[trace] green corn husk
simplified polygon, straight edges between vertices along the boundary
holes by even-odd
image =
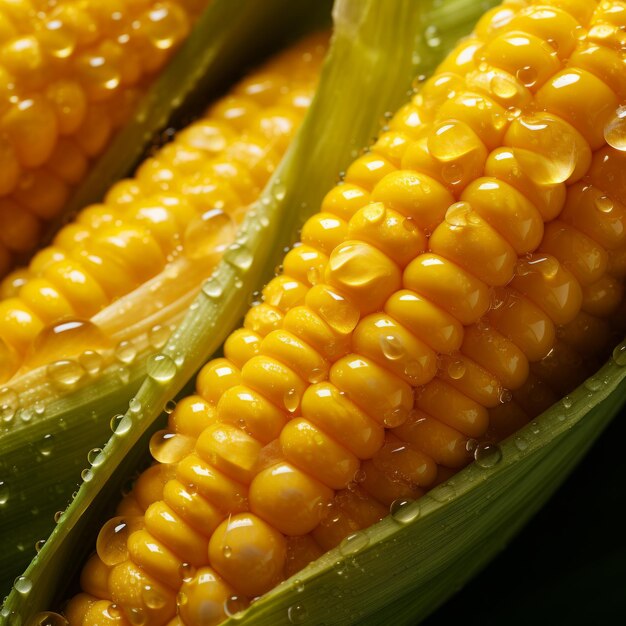
[[[295,143],[241,231],[237,242],[206,286],[204,292],[163,351],[164,357],[134,398],[139,411],[128,411],[125,418],[130,430],[111,439],[60,522],[0,612],[0,624],[20,625],[64,596],[67,577],[89,548],[103,518],[118,497],[119,488],[142,459],[149,435],[163,407],[217,347],[248,304],[243,296],[267,280],[283,246],[293,240],[295,231],[317,204],[344,164],[374,134],[382,114],[398,105],[411,82],[409,76],[430,71],[443,53],[491,4],[457,0],[430,3],[339,0],[335,8],[336,33],[318,94]],[[502,459],[471,466],[412,505],[348,541],[266,595],[243,614],[229,620],[228,624],[415,624],[429,614],[490,560],[555,490],[623,403],[626,372],[624,352],[619,350],[595,378],[570,395],[572,406],[556,405],[501,446]],[[432,24],[438,25],[444,42],[435,49],[424,44],[421,35]],[[345,89],[347,76],[360,85],[351,93]],[[81,407],[70,403],[67,415],[77,414]],[[324,132],[324,141],[315,141]]]

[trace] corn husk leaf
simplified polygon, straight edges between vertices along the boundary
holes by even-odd
[[[339,1],[335,8],[335,34],[316,98],[296,140],[260,200],[251,208],[234,245],[226,253],[224,259],[161,354],[161,362],[151,368],[152,376],[146,379],[134,399],[134,411],[129,410],[94,465],[87,471],[85,481],[53,532],[24,575],[18,590],[13,589],[0,616],[0,620],[27,622],[38,611],[67,594],[66,585],[72,571],[91,547],[95,530],[144,456],[147,440],[165,405],[219,346],[225,335],[238,322],[247,305],[247,296],[265,282],[306,218],[316,210],[326,190],[334,183],[340,171],[377,132],[385,113],[401,105],[416,73],[432,70],[447,49],[463,34],[468,32],[483,8],[467,1],[453,2],[458,11],[438,13],[442,25],[449,24],[436,49],[425,45],[422,35],[425,25],[437,15],[429,2],[417,3],[404,0],[383,3]],[[88,400],[83,397],[82,404],[69,402],[56,415],[76,424]],[[280,0],[262,5],[265,12],[282,5]],[[101,398],[89,397],[94,406],[109,408]],[[130,383],[119,393],[128,403]],[[86,427],[76,426],[76,432],[84,434]],[[216,11],[222,2],[215,2]]]

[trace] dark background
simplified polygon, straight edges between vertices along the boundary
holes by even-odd
[[[516,538],[485,570],[428,619],[423,622],[423,626],[445,626],[456,623],[465,626],[544,626],[626,626],[626,410],[622,410],[614,419],[585,458],[553,497]]]

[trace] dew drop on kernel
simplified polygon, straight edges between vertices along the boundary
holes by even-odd
[[[608,144],[615,149],[621,151],[626,151],[626,106],[622,106],[618,107],[614,114],[605,126],[604,129],[604,137],[607,143]]]
[[[419,504],[410,499],[399,498],[399,499],[394,500],[390,506],[390,514],[393,520],[401,524],[410,523],[419,517],[421,512]]]
[[[454,359],[448,363],[447,368],[447,373],[450,378],[454,380],[459,380],[465,375],[466,369],[465,363],[460,359]]]
[[[441,175],[443,180],[446,184],[453,185],[458,185],[463,179],[464,174],[464,170],[462,164],[454,162],[449,163],[445,163],[441,170]]]
[[[223,545],[222,550],[223,556],[227,559],[231,558],[232,554],[232,550],[231,546],[227,545]]]
[[[339,546],[339,551],[343,556],[347,556],[355,554],[366,548],[369,544],[369,538],[363,531],[358,531],[345,537],[341,542]]]
[[[160,430],[153,434],[150,440],[149,446],[150,452],[155,460],[159,462],[168,464],[177,463],[183,459],[193,451],[195,444],[195,438],[178,433],[173,433],[166,430]]]
[[[492,468],[500,462],[502,458],[502,452],[500,447],[494,443],[479,443],[474,450],[474,460],[477,465],[483,468]]]
[[[534,86],[537,80],[537,71],[532,66],[528,65],[522,67],[517,70],[516,75],[517,79],[524,85],[529,88]]]
[[[594,201],[595,207],[602,213],[606,214],[611,213],[614,207],[614,203],[609,197],[605,195],[601,195],[596,197]]]
[[[387,334],[381,336],[379,341],[382,353],[388,360],[397,360],[403,357],[405,353],[404,347],[400,339],[395,335],[391,334]]]
[[[172,358],[164,354],[157,354],[148,358],[146,368],[148,376],[154,380],[161,383],[166,383],[172,380],[176,374],[177,370],[176,364]]]
[[[250,603],[247,599],[243,596],[232,595],[224,601],[224,606],[223,604],[224,612],[227,617],[235,618],[246,609],[247,609]]]
[[[287,616],[290,624],[299,624],[303,623],[307,620],[308,614],[307,610],[303,604],[298,603],[293,605],[289,607],[287,611]]]
[[[195,577],[196,573],[196,569],[191,563],[183,562],[179,568],[179,576],[183,582],[189,582]]]
[[[167,599],[162,592],[149,584],[143,585],[142,594],[142,599],[147,608],[152,609],[160,609],[164,607],[167,601]]]
[[[111,567],[123,562],[128,558],[128,551],[127,542],[130,535],[135,531],[143,528],[143,518],[139,517],[125,517],[119,516],[108,520],[101,529],[98,535],[96,545],[96,552],[104,564]]]
[[[299,405],[300,400],[298,392],[295,388],[291,388],[286,391],[284,395],[283,402],[285,407],[289,413],[294,413],[297,409]]]

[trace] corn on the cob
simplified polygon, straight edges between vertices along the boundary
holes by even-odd
[[[91,159],[101,152],[115,129],[128,118],[139,95],[185,36],[204,2],[111,0],[104,2],[81,0],[54,2],[21,0],[0,4],[0,276],[6,275],[14,256],[30,252],[37,245],[42,224],[59,213],[72,187],[82,179]]]
[[[607,249],[620,250],[625,244],[623,193],[614,171],[622,161],[623,133],[618,108],[626,97],[619,68],[626,4],[559,0],[528,3],[515,0],[489,13],[413,100],[398,113],[373,148],[348,169],[344,183],[327,194],[320,213],[304,225],[301,244],[286,255],[283,272],[264,289],[265,302],[249,310],[243,328],[232,334],[225,344],[225,358],[210,362],[197,377],[197,395],[182,401],[169,419],[169,433],[157,433],[151,445],[154,458],[165,464],[148,470],[99,535],[97,552],[81,576],[84,593],[71,600],[66,612],[71,626],[103,623],[216,624],[224,618],[234,597],[255,598],[357,529],[380,519],[395,498],[415,497],[468,461],[468,440],[482,438],[489,428],[489,411],[526,383],[531,362],[540,362],[555,347],[556,333],[588,309],[613,311],[622,289],[609,272]]]
[[[24,364],[29,367],[51,361],[62,334],[70,343],[64,343],[65,358],[73,351],[102,347],[103,338],[90,319],[106,306],[161,272],[168,263],[183,256],[198,269],[213,267],[217,255],[233,240],[237,223],[242,219],[248,204],[255,199],[284,152],[312,97],[320,62],[324,52],[326,35],[316,34],[294,47],[242,81],[234,91],[209,109],[206,116],[178,134],[177,138],[140,166],[135,177],[115,184],[102,204],[85,208],[74,222],[61,229],[50,246],[36,254],[28,268],[13,272],[2,282],[0,309],[0,381],[8,379]]]

